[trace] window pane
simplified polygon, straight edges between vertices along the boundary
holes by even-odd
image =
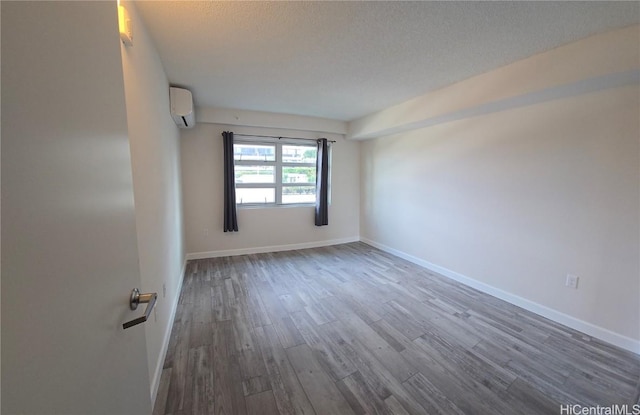
[[[275,203],[275,188],[236,188],[236,203],[238,204],[271,203]]]
[[[236,183],[275,183],[275,166],[256,166],[236,165],[234,169],[235,173],[235,179]]]
[[[282,189],[282,204],[307,203],[315,203],[316,197],[316,191],[315,186],[284,186]]]
[[[248,160],[253,161],[275,161],[275,145],[243,144],[234,144],[234,160],[240,161],[244,161]]]
[[[284,166],[282,169],[282,183],[305,183],[316,184],[316,167],[300,167]]]
[[[283,153],[282,155],[284,163],[316,163],[316,158],[317,148],[314,146],[305,146],[287,145],[283,145],[282,148]]]

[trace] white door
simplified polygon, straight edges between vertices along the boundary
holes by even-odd
[[[142,324],[123,331],[122,323],[140,315],[145,307],[129,310],[128,297],[132,289],[140,285],[129,146],[116,5],[116,0],[109,2],[1,2],[2,123],[1,150],[2,351],[2,414],[144,414],[151,411],[144,328]]]

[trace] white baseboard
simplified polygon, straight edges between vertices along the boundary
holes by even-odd
[[[330,240],[309,242],[305,243],[282,245],[277,245],[257,247],[237,249],[214,251],[189,253],[185,256],[187,260],[210,258],[251,254],[273,252],[313,248],[347,243],[356,242],[361,239],[357,236],[352,237]]]
[[[554,321],[616,346],[640,355],[640,341],[627,337],[604,328],[571,316],[511,293],[505,291],[456,272],[421,259],[364,237],[359,238],[365,243],[384,251],[404,259],[485,293],[493,296]]]
[[[153,407],[155,403],[159,387],[165,360],[172,331],[173,325],[182,288],[187,264],[187,259],[185,258],[182,268],[179,282],[176,294],[171,308],[171,312],[166,327],[160,354],[156,366],[151,384],[151,402]]]

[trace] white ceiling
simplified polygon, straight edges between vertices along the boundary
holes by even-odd
[[[276,112],[349,120],[383,109],[408,99],[590,35],[640,22],[640,2],[320,2],[220,2],[148,1],[135,3],[156,45],[171,84],[186,87],[192,91],[196,105]]]

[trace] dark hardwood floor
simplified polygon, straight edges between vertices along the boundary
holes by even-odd
[[[638,356],[541,317],[359,242],[324,248],[189,261],[154,410],[156,414],[478,414],[560,414],[560,404],[601,405],[632,404],[640,372]]]

